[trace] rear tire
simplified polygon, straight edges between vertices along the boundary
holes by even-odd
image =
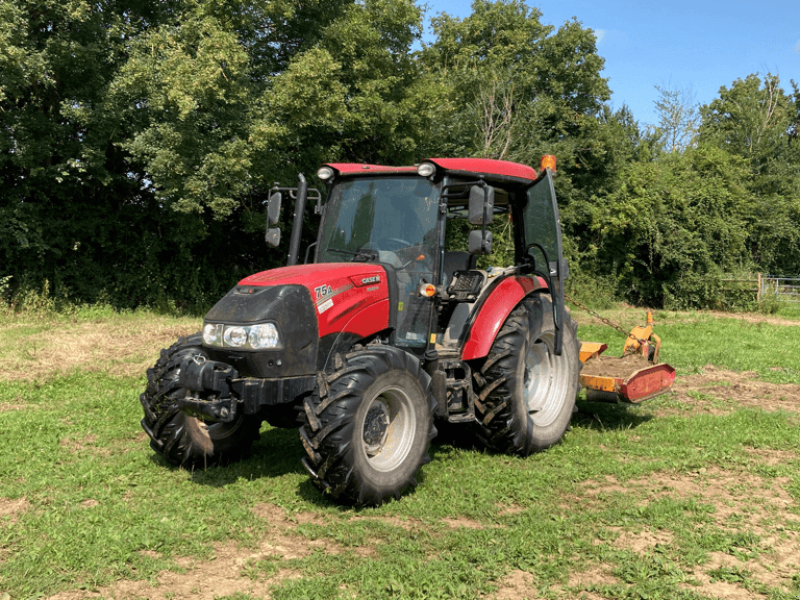
[[[247,415],[240,412],[235,421],[228,423],[203,422],[180,411],[176,402],[190,393],[186,389],[177,387],[178,371],[182,360],[188,355],[203,354],[201,334],[197,333],[188,337],[182,337],[170,348],[161,351],[161,356],[155,366],[147,371],[147,387],[140,397],[145,415],[140,424],[151,439],[150,447],[170,463],[189,469],[227,463],[240,459],[249,449],[253,441],[258,438],[261,421],[258,417]]]
[[[437,435],[432,419],[436,403],[430,391],[430,378],[422,368],[418,358],[397,348],[373,346],[347,354],[318,392],[305,399],[300,437],[308,455],[303,462],[317,488],[330,494],[337,502],[358,506],[377,506],[391,498],[399,499],[405,489],[418,485],[415,477],[420,467],[430,461],[427,453],[430,441]]]
[[[552,301],[549,295],[537,294],[524,300],[509,316],[499,332],[481,372],[485,381],[476,406],[476,436],[486,446],[502,453],[524,455],[546,449],[560,441],[569,426],[579,388],[578,378],[581,366],[575,322],[567,315],[563,336],[563,350],[560,356],[554,355],[555,328],[553,322]]]

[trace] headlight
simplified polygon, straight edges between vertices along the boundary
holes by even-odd
[[[203,329],[203,341],[206,346],[228,347],[259,350],[266,349],[280,349],[282,345],[277,328],[273,323],[267,323],[249,326],[214,324],[206,324]]]
[[[232,327],[226,327],[224,331],[223,338],[224,344],[233,347],[243,347],[247,342],[248,336],[248,332],[245,327],[237,326]]]
[[[223,325],[219,324],[206,324],[203,329],[203,340],[206,345],[213,346],[221,345],[222,339]]]
[[[317,175],[322,181],[326,181],[332,178],[334,174],[334,169],[328,166],[323,166],[318,170]]]
[[[255,349],[277,348],[280,344],[277,328],[272,323],[255,325],[251,327],[248,337],[249,346]]]
[[[428,177],[432,175],[436,172],[436,166],[432,163],[427,161],[418,165],[417,170],[418,174],[423,177]]]

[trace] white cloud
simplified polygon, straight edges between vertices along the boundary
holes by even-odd
[[[794,50],[796,53],[800,53],[800,41],[799,39],[796,45],[795,44]]]
[[[600,29],[595,29],[594,32],[596,36],[598,45],[603,42],[605,38],[607,33],[606,30]],[[797,46],[800,47],[800,41]]]

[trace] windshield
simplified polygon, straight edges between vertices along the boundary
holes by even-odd
[[[344,180],[333,188],[327,202],[324,228],[321,238],[318,262],[338,262],[351,260],[343,251],[352,255],[364,250],[381,251],[380,261],[385,262],[395,262],[392,257],[388,257],[384,252],[397,253],[409,249],[416,249],[433,256],[438,203],[438,191],[428,180],[416,177],[353,178]]]
[[[428,298],[421,297],[417,290],[422,283],[433,283],[433,267],[435,255],[439,192],[429,181],[417,176],[402,177],[352,178],[343,180],[332,188],[327,203],[317,262],[376,261],[391,266],[397,282],[398,295],[396,307],[396,345],[424,349],[429,334],[433,305]]]

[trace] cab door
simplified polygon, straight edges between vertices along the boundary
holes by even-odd
[[[524,250],[534,261],[536,274],[542,276],[547,282],[553,298],[554,321],[556,330],[554,354],[561,355],[563,343],[563,326],[566,315],[564,293],[564,283],[569,275],[568,265],[563,253],[561,226],[551,170],[546,168],[526,191],[527,203],[523,210],[523,224]]]

